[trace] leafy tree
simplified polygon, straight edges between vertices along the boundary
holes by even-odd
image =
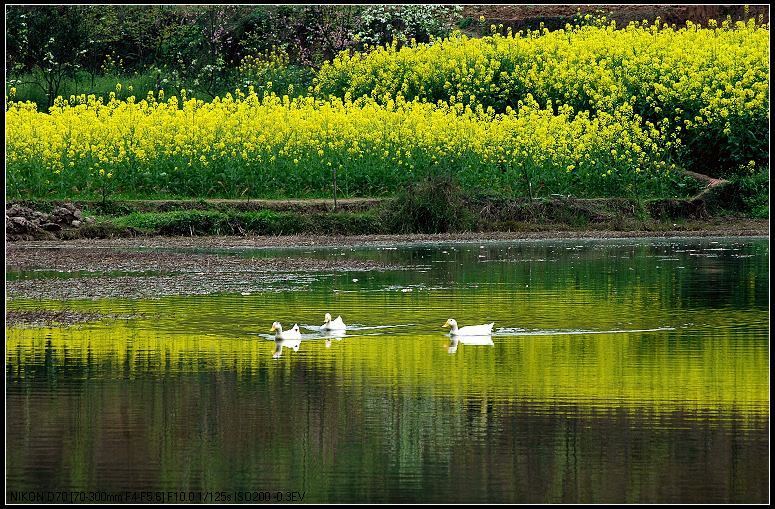
[[[14,6],[8,8],[7,15],[12,21],[8,27],[7,39],[12,42],[6,62],[11,64],[12,73],[30,72],[32,76],[30,83],[41,88],[48,98],[49,106],[53,104],[64,78],[74,78],[76,72],[80,69],[87,51],[89,35],[82,20],[88,7],[80,6]]]

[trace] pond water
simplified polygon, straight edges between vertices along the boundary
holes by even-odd
[[[259,500],[256,494],[298,492],[305,502],[769,502],[768,240],[760,238],[699,239],[574,240],[402,245],[391,247],[229,250],[235,257],[295,256],[377,260],[404,267],[399,270],[306,273],[276,280],[261,291],[131,298],[55,300],[16,298],[7,301],[8,309],[65,309],[135,316],[67,327],[6,327],[6,490],[162,491],[223,493],[224,501]],[[496,322],[491,338],[451,343],[442,324],[452,316],[461,326]],[[269,331],[273,321],[299,326],[303,337],[297,348],[282,348],[277,359]],[[326,312],[342,316],[349,327],[343,338],[325,338],[318,329]],[[30,272],[14,278],[34,277],[46,284],[52,274]]]

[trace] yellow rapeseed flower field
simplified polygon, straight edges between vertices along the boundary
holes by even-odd
[[[392,194],[398,187],[428,175],[453,174],[463,186],[512,195],[645,196],[677,195],[683,182],[675,165],[703,170],[703,165],[726,169],[767,161],[769,126],[769,27],[751,22],[701,28],[691,23],[679,30],[656,23],[581,27],[470,39],[460,35],[426,44],[377,48],[368,53],[343,53],[319,71],[311,96],[276,95],[268,84],[255,91],[252,87],[206,102],[181,96],[117,99],[114,92],[108,100],[91,96],[59,98],[48,112],[37,112],[33,104],[8,98],[6,115],[7,191],[10,197],[91,195],[221,197],[301,197],[329,195],[335,173],[339,189],[349,196]],[[285,61],[276,56],[267,68],[260,59],[244,64],[246,71],[267,74]]]
[[[533,32],[472,38],[460,34],[431,44],[416,44],[398,49],[395,44],[366,53],[343,52],[319,71],[314,88],[320,96],[368,96],[377,100],[398,95],[434,102],[452,100],[504,112],[529,93],[541,104],[566,104],[578,111],[613,111],[628,102],[641,117],[656,122],[666,120],[675,135],[684,141],[686,164],[730,168],[753,159],[765,162],[768,156],[769,118],[769,24],[712,21],[706,29],[690,22],[678,29],[661,24],[658,18],[653,24],[632,23],[620,30],[613,22],[607,26],[566,26],[565,30]]]
[[[464,186],[486,188],[514,194],[570,193],[581,196],[661,194],[671,185],[673,174],[664,148],[669,141],[662,127],[643,121],[628,104],[609,112],[575,114],[570,107],[544,109],[529,95],[506,113],[499,114],[458,102],[434,104],[398,99],[319,100],[308,97],[289,98],[238,91],[210,102],[172,97],[165,101],[154,98],[103,101],[92,96],[58,100],[48,113],[37,112],[33,103],[11,102],[6,113],[8,195],[58,196],[99,194],[107,188],[111,194],[130,196],[316,196],[330,194],[333,171],[337,172],[338,187],[348,195],[377,195],[391,193],[401,185],[426,175],[454,174]]]

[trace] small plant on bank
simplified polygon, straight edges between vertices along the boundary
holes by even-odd
[[[767,167],[756,166],[752,160],[747,165],[743,165],[729,178],[728,205],[755,218],[769,218],[769,172]]]
[[[390,202],[385,211],[383,220],[386,224],[388,230],[397,233],[443,233],[471,229],[473,222],[472,215],[466,206],[462,188],[450,175],[427,177],[415,183],[411,183]]]

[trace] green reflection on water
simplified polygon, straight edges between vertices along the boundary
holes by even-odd
[[[767,240],[705,240],[685,241],[575,242],[430,246],[397,249],[294,250],[307,256],[369,258],[411,266],[411,270],[319,274],[306,291],[130,299],[75,300],[66,302],[11,299],[9,309],[68,309],[138,316],[64,328],[6,328],[6,379],[9,390],[9,487],[82,486],[118,487],[272,489],[309,489],[311,501],[404,500],[511,501],[766,501],[769,403],[767,280]],[[453,354],[441,325],[452,316],[462,325],[496,322],[492,346],[460,345]],[[297,321],[306,335],[297,353],[287,349],[273,360],[274,343],[262,337],[276,319],[288,326]],[[353,327],[344,338],[326,341],[314,330],[327,310]],[[241,251],[242,256],[273,256],[286,251]],[[27,454],[36,445],[48,447],[42,457]]]
[[[45,351],[58,362],[84,363],[87,355],[100,365],[96,373],[124,364],[144,375],[173,366],[190,369],[249,371],[264,364],[274,345],[262,339],[272,322],[299,323],[307,334],[299,353],[286,353],[311,368],[328,369],[340,382],[367,376],[371,384],[429,386],[434,394],[459,395],[478,393],[528,401],[572,401],[594,406],[648,405],[667,411],[676,408],[741,408],[744,412],[765,413],[769,401],[766,293],[766,241],[749,240],[723,243],[708,239],[690,242],[670,241],[599,243],[576,241],[554,243],[418,246],[401,249],[301,249],[289,251],[296,255],[362,257],[414,266],[415,270],[328,274],[303,292],[168,297],[157,299],[52,302],[25,300],[10,301],[13,308],[39,307],[140,315],[136,320],[107,322],[70,329],[8,329],[7,363],[24,367]],[[463,324],[495,322],[494,348],[464,346],[451,358],[441,326],[450,315]],[[349,337],[326,348],[313,329],[328,310],[357,328],[347,332]],[[282,251],[243,251],[242,256],[276,255]]]

